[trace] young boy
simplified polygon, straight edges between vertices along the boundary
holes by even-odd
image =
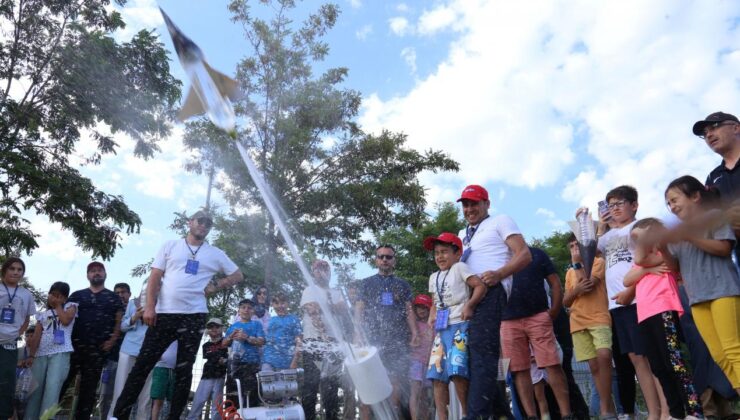
[[[605,258],[605,266],[606,287],[609,298],[609,310],[615,330],[615,336],[622,354],[627,354],[633,366],[648,409],[650,420],[659,419],[661,408],[656,385],[645,355],[644,341],[638,329],[636,306],[634,302],[635,286],[626,288],[623,284],[624,277],[633,265],[633,246],[630,239],[630,231],[636,220],[635,216],[638,208],[638,194],[634,187],[624,185],[615,188],[607,193],[608,214],[603,215],[597,234],[603,233],[606,228],[603,218],[611,217],[609,231],[600,236],[598,243],[598,249]],[[620,391],[624,409],[629,412],[634,405],[634,395],[630,395],[631,402],[626,400]],[[621,365],[617,365],[618,377],[628,381],[627,375],[620,375]],[[624,390],[623,384],[620,384],[620,389]]]
[[[259,405],[256,374],[260,371],[260,360],[259,347],[265,345],[265,336],[260,322],[252,320],[254,303],[249,299],[244,299],[239,304],[238,312],[240,320],[229,327],[226,334],[225,345],[231,347],[232,352],[231,356],[232,362],[230,373],[227,378],[227,393],[232,401],[238,406],[236,379],[240,380],[242,393],[250,408]]]
[[[224,345],[223,332],[223,322],[218,318],[211,318],[206,324],[207,333],[210,340],[202,345],[203,359],[206,361],[203,368],[203,373],[194,397],[192,407],[187,418],[189,420],[194,420],[200,417],[202,409],[210,397],[211,401],[211,419],[219,419],[217,408],[222,402],[223,398],[222,394],[226,372],[226,367],[228,356],[228,348]]]
[[[158,420],[165,400],[171,401],[174,393],[175,382],[174,373],[174,369],[176,364],[178,343],[177,341],[173,341],[162,355],[152,371],[152,383],[150,392],[152,403],[151,420]]]
[[[611,320],[608,309],[608,300],[604,278],[604,258],[596,258],[593,264],[591,275],[587,280],[583,266],[583,262],[575,235],[571,234],[568,240],[568,245],[571,256],[571,263],[566,274],[565,286],[564,305],[570,308],[570,329],[573,341],[574,350],[577,362],[587,361],[600,399],[600,413],[603,419],[613,417],[616,413],[611,396],[612,370],[612,337]]]
[[[300,338],[302,333],[300,321],[295,315],[288,314],[287,310],[288,304],[286,295],[282,293],[276,293],[272,298],[272,304],[277,316],[270,319],[266,339],[266,343],[262,363],[262,370],[267,371],[297,368],[300,349]]]
[[[424,248],[434,252],[435,262],[440,270],[430,276],[429,289],[434,301],[429,319],[429,325],[433,327],[436,333],[427,371],[427,378],[433,380],[435,404],[439,420],[447,420],[449,397],[448,383],[450,379],[454,382],[457,395],[462,407],[462,415],[467,416],[467,395],[469,379],[467,338],[468,322],[472,317],[475,308],[486,293],[486,287],[477,276],[473,275],[465,263],[460,262],[463,247],[461,239],[452,233],[445,232],[436,237],[429,237],[424,240]],[[472,296],[469,294],[472,287]]]

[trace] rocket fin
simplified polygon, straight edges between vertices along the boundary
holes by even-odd
[[[241,99],[243,95],[240,89],[237,81],[213,69],[208,64],[204,62],[206,69],[222,95],[223,95],[234,101]]]
[[[184,121],[192,116],[197,115],[204,114],[205,110],[202,103],[200,99],[194,90],[192,85],[187,96],[184,104],[177,116],[178,120]]]

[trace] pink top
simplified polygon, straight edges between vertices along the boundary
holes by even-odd
[[[411,360],[420,362],[425,365],[427,364],[430,356],[434,337],[433,331],[429,325],[425,322],[416,320],[419,339],[419,345],[411,348]]]
[[[674,311],[678,312],[679,316],[684,313],[680,300],[675,276],[672,272],[661,275],[653,274],[647,274],[640,279],[636,286],[637,313],[638,323],[650,317],[660,313]],[[633,267],[640,268],[638,265]]]

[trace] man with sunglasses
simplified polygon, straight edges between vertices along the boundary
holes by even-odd
[[[378,273],[361,281],[355,309],[355,319],[364,327],[370,344],[377,346],[382,360],[387,370],[393,385],[392,403],[398,410],[400,390],[408,391],[409,345],[416,345],[418,341],[415,316],[412,309],[412,291],[408,282],[394,275],[396,260],[396,251],[391,245],[379,245],[375,251],[375,263],[378,269]],[[361,419],[369,418],[369,407],[362,405],[360,411]]]
[[[185,238],[168,241],[160,248],[151,266],[152,270],[147,283],[147,297],[143,317],[144,321],[149,327],[140,352],[115,407],[114,416],[119,419],[128,419],[133,405],[142,388],[149,373],[172,342],[178,340],[177,362],[175,369],[175,388],[168,419],[179,419],[188,399],[192,376],[192,369],[203,333],[208,311],[205,296],[221,289],[231,287],[244,279],[242,273],[223,251],[204,241],[212,226],[212,218],[205,211],[197,211],[188,221],[189,232]],[[217,273],[227,274],[224,278],[212,280]]]
[[[478,304],[469,325],[470,385],[468,396],[468,418],[473,419],[505,416],[511,418],[505,395],[497,383],[500,346],[500,329],[503,311],[507,301],[507,293],[505,287],[511,290],[512,278],[513,274],[525,268],[532,260],[532,256],[517,225],[508,215],[489,216],[490,202],[486,189],[479,185],[470,185],[465,188],[457,201],[461,202],[464,217],[469,225],[457,235],[463,238],[463,254],[461,260],[467,264],[473,273],[479,276],[488,289],[482,301]]]

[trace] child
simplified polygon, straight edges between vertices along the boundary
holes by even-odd
[[[30,395],[25,415],[26,420],[38,419],[42,413],[57,403],[62,385],[68,374],[70,363],[70,355],[73,350],[71,339],[71,335],[78,304],[67,302],[70,288],[66,282],[55,282],[49,289],[47,304],[47,310],[36,314],[36,325],[33,337],[30,342],[29,355],[32,359],[32,368],[33,376],[38,385],[35,391]]]
[[[735,235],[728,225],[724,224],[700,233],[692,232],[686,233],[677,238],[668,238],[676,244],[669,244],[670,254],[665,254],[666,263],[674,270],[679,265],[696,325],[712,356],[730,381],[734,389],[740,394],[740,315],[740,278],[731,258]],[[711,217],[714,211],[710,207],[715,198],[714,192],[705,188],[695,177],[683,176],[671,182],[666,189],[665,194],[666,201],[671,211],[683,222],[692,222],[707,217]]]
[[[457,395],[462,407],[462,415],[467,416],[467,394],[469,382],[467,336],[468,320],[471,319],[475,308],[486,293],[486,287],[477,276],[473,275],[465,263],[460,262],[463,247],[461,239],[452,233],[445,232],[436,237],[429,237],[424,240],[424,248],[434,252],[435,262],[440,270],[430,276],[429,289],[433,296],[434,302],[428,324],[435,329],[436,333],[426,378],[433,380],[435,404],[439,420],[446,420],[449,401],[448,383],[450,379],[454,382]],[[470,291],[471,287],[473,292],[471,297]]]
[[[239,302],[238,312],[240,320],[229,327],[226,334],[225,345],[231,347],[231,361],[230,372],[227,378],[227,393],[234,404],[238,407],[238,401],[236,379],[240,380],[242,393],[249,407],[253,407],[259,404],[257,393],[257,384],[256,375],[260,369],[260,359],[259,348],[265,344],[265,336],[260,322],[252,320],[253,312],[253,302],[247,298]]]
[[[621,352],[628,355],[633,366],[648,410],[648,420],[656,420],[660,418],[661,406],[655,380],[652,374],[646,356],[645,344],[637,323],[637,309],[634,300],[634,287],[625,288],[623,282],[625,274],[630,270],[633,264],[633,248],[629,236],[632,225],[637,221],[635,217],[638,207],[638,193],[632,186],[623,185],[610,190],[606,196],[609,213],[602,216],[602,222],[607,216],[611,218],[609,225],[611,229],[599,238],[597,247],[605,259],[605,269],[606,287],[609,298],[609,311],[611,315],[614,334]],[[632,391],[632,395],[624,395],[628,392],[620,392],[624,409],[629,412],[635,404],[633,387],[621,382],[626,380],[634,383],[634,375],[627,376],[621,371],[630,367],[618,364],[617,371],[620,389]],[[601,222],[599,228],[600,233],[607,226]]]
[[[565,292],[562,304],[570,308],[570,327],[576,360],[580,362],[587,361],[599,396],[599,407],[602,418],[611,418],[615,416],[615,408],[613,403],[611,386],[612,382],[612,337],[611,320],[608,309],[608,300],[604,276],[604,258],[596,258],[593,263],[590,279],[586,278],[576,236],[572,232],[568,240],[568,245],[571,255],[571,263],[565,277]]]
[[[419,345],[411,347],[411,360],[409,372],[409,378],[411,382],[411,387],[409,401],[410,407],[410,412],[412,420],[425,419],[429,417],[427,395],[424,388],[427,381],[424,374],[430,355],[433,337],[433,330],[428,324],[429,316],[433,301],[431,297],[425,294],[418,294],[413,301],[413,310],[415,315],[419,340]]]
[[[647,244],[645,240],[649,231],[663,232],[665,228],[660,221],[654,218],[646,218],[635,223],[631,230],[631,237],[635,246],[634,258],[635,266],[624,276],[624,284],[627,288],[636,284],[637,310],[638,325],[646,342],[646,351],[651,370],[660,383],[668,406],[668,410],[672,418],[683,419],[687,413],[692,417],[702,417],[700,402],[680,351],[678,334],[679,318],[683,313],[677,286],[675,275],[669,271],[662,256],[665,252]]]
[[[272,297],[272,304],[277,316],[270,319],[266,339],[262,364],[262,370],[267,371],[297,368],[300,351],[300,337],[302,333],[301,329],[300,320],[294,315],[287,313],[287,296],[279,292]]]
[[[222,321],[218,318],[211,318],[206,325],[207,333],[210,340],[202,345],[203,359],[206,361],[203,368],[203,373],[195,394],[190,412],[187,418],[189,420],[194,420],[200,417],[202,409],[206,402],[210,396],[211,402],[211,418],[218,419],[217,406],[223,403],[223,395],[222,394],[226,372],[226,366],[228,355],[228,348],[224,345],[223,334],[223,326]]]
[[[10,257],[5,260],[0,269],[0,277],[2,281],[2,287],[0,287],[0,323],[2,327],[0,331],[0,418],[10,418],[13,414],[13,399],[15,392],[17,359],[18,355],[17,348],[17,338],[23,335],[29,324],[30,316],[36,312],[33,297],[29,291],[18,285],[25,273],[25,264],[20,258]]]
[[[173,341],[162,355],[152,371],[152,376],[151,395],[152,403],[151,420],[158,420],[165,400],[171,401],[174,393],[175,382],[174,371],[177,359],[177,355],[178,341]]]

